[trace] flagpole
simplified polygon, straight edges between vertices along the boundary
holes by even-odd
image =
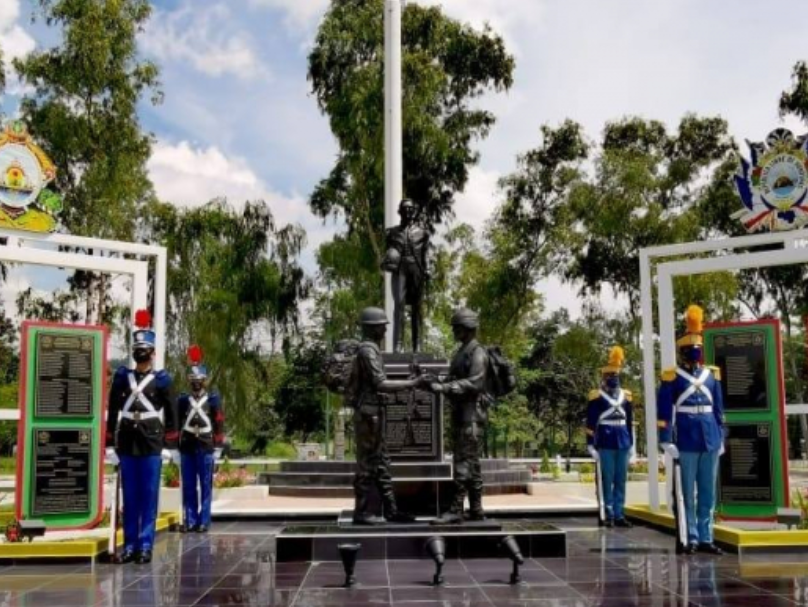
[[[403,154],[402,109],[402,46],[401,27],[403,0],[385,0],[385,179],[385,228],[393,227],[396,223],[396,209],[403,196]],[[389,320],[393,320],[394,307],[392,292],[392,275],[385,271],[385,310]],[[393,352],[393,332],[388,330],[385,341],[385,351]]]

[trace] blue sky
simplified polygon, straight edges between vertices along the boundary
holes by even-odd
[[[583,123],[592,139],[596,139],[606,121],[634,113],[675,125],[686,111],[726,116],[737,139],[760,140],[780,122],[776,109],[779,93],[788,86],[793,63],[808,58],[808,47],[799,27],[808,21],[808,2],[789,0],[714,2],[679,0],[419,0],[424,3],[442,4],[450,15],[478,26],[487,21],[504,36],[517,58],[516,84],[508,94],[485,97],[481,102],[500,117],[490,137],[479,146],[483,156],[456,208],[460,216],[480,227],[497,204],[496,180],[514,168],[516,155],[538,145],[540,125],[570,117]],[[260,197],[268,199],[279,221],[302,223],[310,232],[310,245],[305,261],[311,269],[313,249],[334,230],[309,214],[305,198],[330,168],[336,150],[325,118],[320,115],[306,80],[306,55],[328,0],[160,0],[141,43],[142,51],[161,65],[165,103],[157,108],[142,104],[142,124],[157,137],[150,169],[159,194],[178,205],[198,205],[221,193],[235,201]],[[46,32],[29,24],[32,0],[0,0],[0,44],[10,55],[22,55],[49,42]],[[550,308],[569,307],[579,309],[572,290],[550,283],[542,285]],[[2,104],[12,111],[19,98],[10,93]]]

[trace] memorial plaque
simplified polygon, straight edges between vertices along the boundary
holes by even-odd
[[[53,514],[87,514],[91,511],[90,496],[90,471],[93,442],[91,431],[82,429],[50,429],[39,429],[34,432],[33,449],[35,474],[34,479],[32,514],[38,516]]]
[[[720,368],[722,373],[722,387],[724,408],[728,412],[750,410],[769,410],[770,406],[767,367],[767,355],[766,332],[758,330],[749,330],[718,334],[714,340],[714,364]]]
[[[405,392],[394,394],[395,400],[386,406],[386,438],[388,449],[391,455],[408,456],[422,456],[431,458],[437,455],[437,443],[435,433],[435,414],[437,410],[436,397],[428,391],[417,390],[410,392]]]
[[[92,337],[77,335],[66,335],[43,333],[36,337],[36,390],[35,413],[36,417],[91,417],[93,412],[93,380],[94,374],[93,353],[94,345]]]
[[[728,433],[725,443],[726,452],[720,461],[720,472],[719,487],[721,503],[726,505],[739,504],[772,504],[775,500],[775,489],[773,484],[772,461],[772,427],[770,423],[727,424]]]

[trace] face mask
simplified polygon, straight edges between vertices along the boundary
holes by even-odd
[[[201,392],[203,388],[203,383],[200,381],[192,381],[191,383],[191,387],[194,392]]]
[[[685,359],[689,362],[697,363],[701,361],[702,357],[702,352],[701,348],[696,347],[692,347],[685,350],[684,355]]]
[[[620,386],[620,382],[618,377],[615,376],[611,377],[607,377],[605,380],[605,385],[607,389],[612,391],[617,390]]]
[[[140,363],[144,363],[150,360],[152,354],[150,350],[138,349],[134,351],[133,356],[135,362]]]

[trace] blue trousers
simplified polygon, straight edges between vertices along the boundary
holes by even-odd
[[[182,493],[184,514],[184,524],[188,529],[202,525],[209,527],[211,523],[212,490],[214,467],[214,454],[205,452],[199,449],[193,454],[181,454]]]
[[[713,518],[719,457],[717,450],[704,452],[680,452],[680,459],[682,478],[683,492],[688,530],[688,543],[713,543]]]
[[[162,464],[160,455],[144,456],[134,456],[120,455],[121,480],[123,495],[123,515],[124,551],[141,551],[152,550],[155,537]]]
[[[607,519],[624,519],[624,512],[627,476],[630,453],[630,449],[598,449],[602,477],[604,505]]]

